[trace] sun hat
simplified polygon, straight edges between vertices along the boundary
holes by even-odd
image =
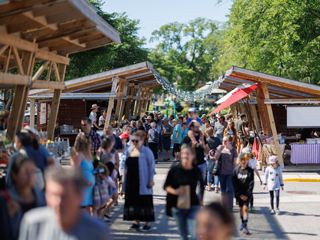
[[[123,134],[119,134],[121,135],[119,136],[121,140],[126,138],[130,138],[130,136],[126,133],[121,133]]]
[[[22,129],[26,130],[31,133],[37,136],[38,136],[38,132],[32,127],[28,125],[29,126],[26,126]]]
[[[268,160],[268,164],[273,164],[278,162],[278,160],[277,156],[270,156]]]
[[[95,109],[100,107],[96,104],[93,104],[91,109]]]
[[[190,112],[198,113],[197,112],[197,110],[195,108],[191,108],[187,111]]]
[[[145,119],[150,120],[154,119],[150,116],[149,116]]]
[[[239,157],[239,159],[247,159],[247,160],[251,159],[250,155],[247,153],[241,153]]]
[[[251,150],[247,147],[246,147],[242,149],[242,153],[246,153],[250,154],[251,152]]]

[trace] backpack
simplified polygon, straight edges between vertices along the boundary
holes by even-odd
[[[45,186],[45,184],[44,175],[42,170],[36,166],[35,181],[34,186],[41,191],[44,190]],[[19,151],[23,156],[28,157],[28,156],[27,152],[23,149],[20,149]]]
[[[159,141],[159,133],[155,130],[153,128],[154,134],[151,139],[153,142],[158,143]]]
[[[104,206],[106,205],[106,204],[109,200],[108,185],[106,181],[105,180],[96,178],[95,183],[93,190],[92,207],[95,209],[99,209]]]

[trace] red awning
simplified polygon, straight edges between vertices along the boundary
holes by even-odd
[[[206,116],[209,116],[220,111],[238,101],[244,98],[252,92],[252,91],[261,86],[261,83],[259,83],[259,84],[248,87],[247,88],[239,89],[232,94],[229,98],[213,111],[209,114]]]

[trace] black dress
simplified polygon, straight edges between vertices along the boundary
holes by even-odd
[[[126,189],[125,196],[124,215],[123,220],[129,220],[127,221],[138,220],[148,222],[155,221],[154,213],[153,200],[152,195],[139,195],[139,162],[138,157],[128,157],[126,161],[127,172],[126,175]]]

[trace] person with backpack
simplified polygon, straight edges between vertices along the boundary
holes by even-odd
[[[234,190],[234,195],[236,199],[239,204],[239,209],[240,217],[242,222],[239,230],[244,232],[244,234],[250,234],[247,226],[249,213],[249,209],[250,199],[252,198],[252,194],[254,185],[254,173],[253,169],[248,166],[249,162],[251,158],[248,153],[243,153],[239,155],[238,166],[234,170],[232,176],[232,182]]]
[[[158,161],[158,148],[159,138],[159,134],[156,128],[157,126],[158,125],[154,122],[152,122],[151,125],[151,129],[149,129],[148,134],[149,138],[148,139],[148,144],[149,148],[152,150],[154,157],[156,165]]]
[[[214,165],[216,161],[216,159],[214,158],[216,151],[217,147],[222,144],[219,138],[213,136],[214,132],[213,128],[211,127],[206,130],[206,135],[208,136],[207,140],[210,151],[209,152],[208,158],[206,162],[207,168],[207,190],[210,191],[211,191],[212,178],[212,173]],[[219,181],[218,175],[214,175],[214,180],[215,192],[218,193],[218,189]]]
[[[177,118],[173,120],[174,124],[173,137],[173,143],[174,143],[173,148],[173,152],[174,158],[175,156],[174,162],[179,162],[180,160],[180,150],[182,138],[182,129],[180,124],[180,120]]]

